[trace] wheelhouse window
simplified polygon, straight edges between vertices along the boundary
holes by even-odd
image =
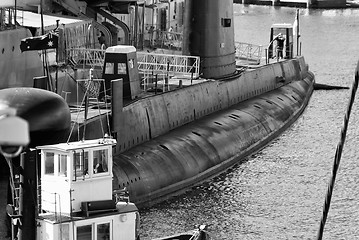
[[[110,223],[104,223],[102,224],[98,224],[97,227],[97,239],[100,240],[100,239],[103,240],[110,240]]]
[[[105,69],[105,74],[114,74],[114,63],[106,62]]]
[[[111,222],[96,223],[92,222],[92,223],[87,225],[79,226],[76,229],[76,240],[111,240],[112,238],[110,233],[111,231]]]
[[[81,226],[77,227],[77,240],[91,240],[92,238],[92,225],[84,225],[86,226]]]
[[[75,180],[78,178],[83,178],[87,176],[88,176],[88,162],[89,156],[88,152],[80,151],[82,152],[78,152],[74,153],[74,174]]]
[[[108,172],[108,149],[104,149],[102,150],[94,150],[93,153],[93,164],[94,174]]]
[[[53,177],[54,173],[54,153],[52,152],[46,152],[45,155],[45,175],[52,175]]]
[[[118,70],[117,74],[127,74],[126,65],[125,63],[118,63]]]
[[[58,167],[59,171],[58,175],[61,176],[67,177],[67,155],[64,155],[60,154],[59,156]]]

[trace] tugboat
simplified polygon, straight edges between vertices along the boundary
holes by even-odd
[[[113,240],[140,240],[139,230],[140,226],[138,208],[130,200],[125,191],[113,191],[112,184],[113,175],[112,170],[112,149],[116,144],[116,140],[106,137],[99,139],[40,146],[36,148],[35,161],[40,163],[37,205],[35,213],[35,220],[36,232],[31,230],[28,226],[22,224],[23,221],[32,221],[28,217],[21,215],[29,212],[23,210],[22,196],[14,197],[15,205],[8,204],[7,211],[12,221],[12,239],[27,239],[32,238],[38,240],[48,239],[59,240],[67,239],[76,240],[100,240],[104,239]],[[165,237],[160,239],[189,239],[204,240],[209,239],[204,226],[191,232]],[[22,194],[23,190],[20,185],[15,194]]]

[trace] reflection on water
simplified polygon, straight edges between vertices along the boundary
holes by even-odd
[[[219,176],[176,198],[142,211],[142,240],[167,235],[192,229],[197,224],[207,224],[214,239],[315,239],[319,227],[325,195],[331,172],[335,149],[338,142],[346,108],[350,94],[350,90],[335,90],[333,91],[316,91],[302,117],[286,132],[264,149],[240,165],[235,166]],[[351,86],[354,79],[354,71],[359,55],[359,45],[357,41],[359,29],[359,9],[327,10],[314,10],[300,9],[300,19],[302,52],[315,75],[317,82],[345,86]],[[333,194],[332,203],[324,233],[324,239],[359,239],[359,186],[358,181],[359,164],[357,151],[359,143],[359,129],[356,125],[359,121],[359,103],[356,102],[353,109],[346,143]],[[266,45],[269,39],[269,30],[272,23],[286,22],[290,23],[294,21],[295,9],[279,7],[235,5],[235,32],[237,41]]]

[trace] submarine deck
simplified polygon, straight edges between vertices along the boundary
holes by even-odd
[[[182,75],[174,75],[170,76],[168,80],[159,80],[157,83],[157,90],[154,84],[141,92],[138,98],[134,99],[130,99],[126,98],[123,99],[123,108],[139,100],[165,92],[172,91],[180,88],[184,88],[192,85],[199,84],[204,82],[213,81],[221,81],[235,77],[239,76],[245,72],[252,71],[263,66],[272,64],[272,63],[285,61],[288,59],[281,59],[278,61],[274,59],[270,59],[269,64],[265,64],[264,60],[257,64],[253,64],[253,61],[240,60],[236,59],[236,73],[233,75],[223,79],[218,80],[210,79],[205,79],[200,77],[195,79],[191,79],[190,77]],[[93,98],[89,100],[86,121],[97,117],[101,115],[111,114],[111,103],[102,101]],[[81,125],[85,123],[85,109],[84,103],[78,102],[73,103],[69,103],[69,106],[71,114],[71,122]]]

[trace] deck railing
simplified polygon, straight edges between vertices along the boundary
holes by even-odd
[[[149,39],[151,48],[152,47],[163,48],[176,49],[180,50],[182,47],[182,43],[183,37],[182,33],[175,32],[171,31],[166,31],[156,30],[157,31],[154,31],[152,37],[150,33],[150,39]]]
[[[146,91],[153,87],[158,88],[157,83],[160,83],[163,92],[169,90],[169,79],[177,76],[181,78],[190,79],[194,79],[199,77],[200,58],[195,56],[174,55],[164,54],[158,54],[144,53],[140,52],[142,53],[138,53],[138,68],[140,72],[143,76],[142,82],[143,90]]]
[[[176,76],[189,79],[195,79],[199,77],[200,73],[200,58],[196,56],[173,55],[167,54],[158,54],[141,52],[137,52],[138,69],[142,76],[142,85],[144,86],[144,90],[147,90],[150,84],[156,76],[168,82],[169,79]],[[74,48],[67,51],[67,56],[71,64],[77,67],[84,68],[103,68],[104,62],[105,50],[81,48]]]
[[[78,66],[82,66],[82,68],[103,68],[104,62],[105,50],[98,49],[80,48],[72,48],[67,50],[67,57],[69,60],[71,64]]]
[[[172,75],[180,75],[184,77],[188,77],[199,78],[199,72],[200,58],[195,56],[174,55],[166,54],[156,54],[140,52],[137,54],[138,64],[138,68],[140,72],[152,73],[157,74],[163,74],[168,73]]]
[[[262,52],[263,48],[261,45],[257,45],[246,43],[240,42],[236,42],[235,45],[235,51],[236,51],[235,55],[237,60],[242,60],[256,64],[260,64],[260,63],[262,56]]]

